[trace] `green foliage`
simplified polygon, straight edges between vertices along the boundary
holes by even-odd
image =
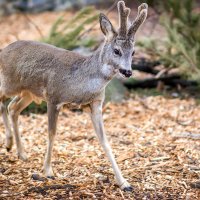
[[[194,0],[181,0],[183,1],[175,0],[169,0],[163,2],[159,4],[159,1],[156,5],[160,5],[159,9],[163,11],[160,20],[165,29],[167,33],[167,37],[166,40],[158,41],[152,40],[142,44],[145,47],[153,54],[151,55],[156,55],[162,62],[165,66],[174,67],[178,67],[180,70],[180,72],[188,77],[195,79],[200,79],[200,15],[194,12]]]
[[[159,91],[158,89],[154,88],[150,88],[146,89],[142,88],[138,88],[136,89],[135,89],[131,91],[132,93],[133,94],[139,96],[143,98],[150,96],[162,96],[160,95],[164,96],[166,96],[168,95],[164,92],[166,91]]]
[[[22,112],[22,114],[33,113],[46,113],[47,111],[47,106],[46,102],[42,102],[40,105],[36,104],[33,102]]]
[[[80,36],[85,31],[85,27],[98,20],[98,15],[93,7],[86,7],[81,10],[70,20],[69,21],[65,21],[64,16],[60,16],[54,23],[47,38],[43,38],[42,41],[51,44],[55,45],[55,46],[71,50],[79,46],[83,46],[88,47],[94,46],[97,42],[95,38],[93,38],[90,36],[87,37],[82,39]]]
[[[162,19],[164,27],[165,27],[168,35],[168,41],[165,42],[167,50],[165,53],[177,62],[173,62],[166,58],[165,60],[174,67],[178,67],[177,64],[180,65],[182,72],[196,79],[200,77],[200,15],[193,12],[193,2],[195,1],[187,0],[180,1],[174,0],[170,0],[165,2],[167,10],[172,12],[170,18],[164,15]]]

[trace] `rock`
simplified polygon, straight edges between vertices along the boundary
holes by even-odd
[[[119,79],[115,78],[113,79],[112,79],[110,83],[107,85],[106,89],[105,98],[105,102],[111,101],[112,102],[121,102],[125,97],[128,92],[127,89]]]

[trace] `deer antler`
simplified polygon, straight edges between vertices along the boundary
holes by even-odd
[[[134,37],[135,34],[140,26],[145,20],[147,16],[148,9],[148,5],[146,3],[142,3],[138,8],[138,13],[136,18],[133,22],[128,31],[128,36],[130,37]]]
[[[128,31],[127,27],[128,21],[128,17],[130,13],[130,9],[126,7],[124,1],[119,1],[117,5],[118,6],[119,18],[119,36],[124,37],[126,37]]]

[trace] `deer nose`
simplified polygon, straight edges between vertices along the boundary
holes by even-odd
[[[119,69],[120,73],[124,75],[126,77],[128,77],[132,76],[132,71],[130,70],[123,69]]]

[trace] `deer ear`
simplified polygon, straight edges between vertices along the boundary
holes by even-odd
[[[109,20],[105,15],[101,13],[99,17],[100,26],[103,33],[106,37],[108,39],[112,39],[116,34],[116,32],[112,24]]]

